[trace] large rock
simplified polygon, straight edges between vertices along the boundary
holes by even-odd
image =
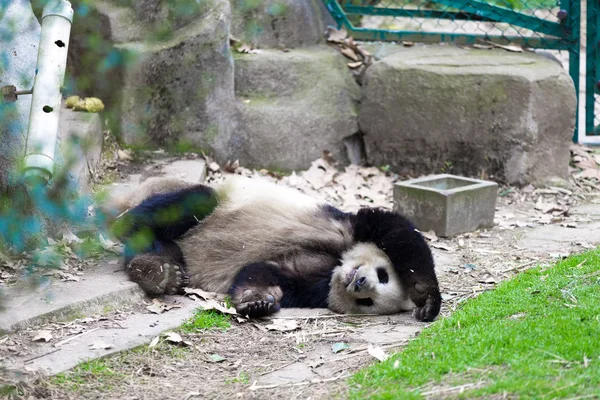
[[[14,85],[18,90],[31,89],[34,79],[40,33],[41,28],[33,13],[30,2],[23,0],[10,1],[0,15],[0,33],[2,37],[2,44],[0,48],[0,86]],[[27,131],[31,102],[31,95],[22,95],[13,103],[4,103],[0,100],[0,193],[6,189],[10,173],[13,169],[18,158],[23,155]]]
[[[573,83],[565,71],[556,63],[533,53],[512,53],[501,50],[475,50],[461,49],[451,46],[420,46],[393,51],[374,64],[367,70],[360,110],[359,125],[364,134],[369,161],[377,165],[389,164],[397,170],[411,175],[434,173],[442,171],[470,175],[486,174],[517,184],[542,181],[550,177],[566,177],[568,172],[569,147],[575,123],[576,99]]]
[[[324,42],[324,32],[328,24],[333,24],[333,20],[326,10],[321,0],[231,0],[233,12],[232,29],[232,34],[238,39],[261,48],[288,48],[308,46]]]
[[[128,144],[150,146],[166,146],[184,143],[207,149],[213,148],[224,149],[234,126],[235,105],[233,71],[233,62],[229,46],[230,9],[228,0],[214,0],[203,3],[204,14],[185,27],[175,31],[172,37],[119,44],[119,48],[135,57],[126,67],[122,108],[122,135]]]
[[[240,116],[238,128],[232,135],[230,146],[230,159],[239,159],[242,165],[289,170],[305,168],[325,150],[330,150],[337,159],[344,157],[344,138],[357,132],[357,104],[361,91],[345,65],[347,60],[334,49],[324,45],[290,51],[264,50],[257,54],[236,55],[235,64],[236,94],[241,101],[239,108]]]

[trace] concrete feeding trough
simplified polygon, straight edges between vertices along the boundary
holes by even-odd
[[[498,185],[494,182],[468,178],[446,174],[441,174],[406,181],[395,184],[394,189],[394,209],[412,220],[418,230],[425,232],[433,231],[440,237],[449,237],[455,235],[493,226]]]

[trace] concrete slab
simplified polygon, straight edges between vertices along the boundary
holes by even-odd
[[[116,271],[119,266],[104,264],[88,270],[79,282],[64,282],[57,280],[49,280],[47,284],[35,289],[28,287],[11,287],[4,290],[4,294],[6,298],[5,307],[0,313],[0,334],[56,320],[64,320],[73,316],[88,315],[102,311],[107,306],[112,307],[141,301],[144,295],[137,285],[129,280],[123,271]]]
[[[79,363],[102,357],[149,343],[155,337],[164,331],[178,327],[187,319],[192,316],[197,306],[193,300],[178,296],[177,301],[182,303],[182,307],[173,309],[163,314],[135,314],[128,318],[119,322],[120,327],[107,329],[102,329],[85,334],[64,344],[57,348],[54,344],[48,343],[37,348],[39,358],[31,360],[32,356],[9,360],[10,364],[3,365],[17,379],[22,379],[34,374],[51,375],[65,371],[74,367]],[[108,349],[91,350],[92,345],[99,342],[112,346]],[[175,298],[167,296],[166,301],[171,301]]]
[[[581,204],[571,209],[570,213],[574,215],[589,215],[590,217],[599,216],[600,214],[600,204]]]
[[[202,159],[194,159],[192,160],[177,160],[159,164],[148,166],[142,175],[142,180],[151,176],[164,176],[175,177],[187,182],[194,183],[203,183],[206,177],[206,162]]]
[[[548,225],[539,227],[525,232],[522,237],[518,240],[517,245],[522,248],[530,248],[537,252],[560,253],[566,253],[572,245],[579,243],[600,244],[600,222],[594,222],[586,224],[582,224],[575,228],[570,228],[554,225]]]

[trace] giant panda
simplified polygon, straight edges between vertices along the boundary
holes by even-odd
[[[172,178],[150,178],[131,194],[114,199],[115,213],[120,213],[112,225],[112,232],[124,245],[123,265],[129,277],[151,296],[182,293],[185,287],[200,288],[206,291],[228,294],[239,313],[253,317],[262,317],[276,312],[282,307],[328,308],[337,313],[390,314],[412,310],[419,321],[433,321],[440,311],[441,297],[431,252],[424,238],[408,219],[396,213],[376,208],[364,208],[355,213],[345,212],[295,190],[262,179],[230,175],[224,182],[214,187],[201,184],[191,184]]]

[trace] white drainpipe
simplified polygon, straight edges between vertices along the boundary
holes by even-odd
[[[55,151],[58,134],[60,108],[62,100],[61,92],[64,80],[68,47],[73,16],[73,10],[69,1],[63,0],[50,0],[43,9],[41,33],[28,129],[24,165],[26,182],[30,184],[41,184],[46,185],[53,175]]]

